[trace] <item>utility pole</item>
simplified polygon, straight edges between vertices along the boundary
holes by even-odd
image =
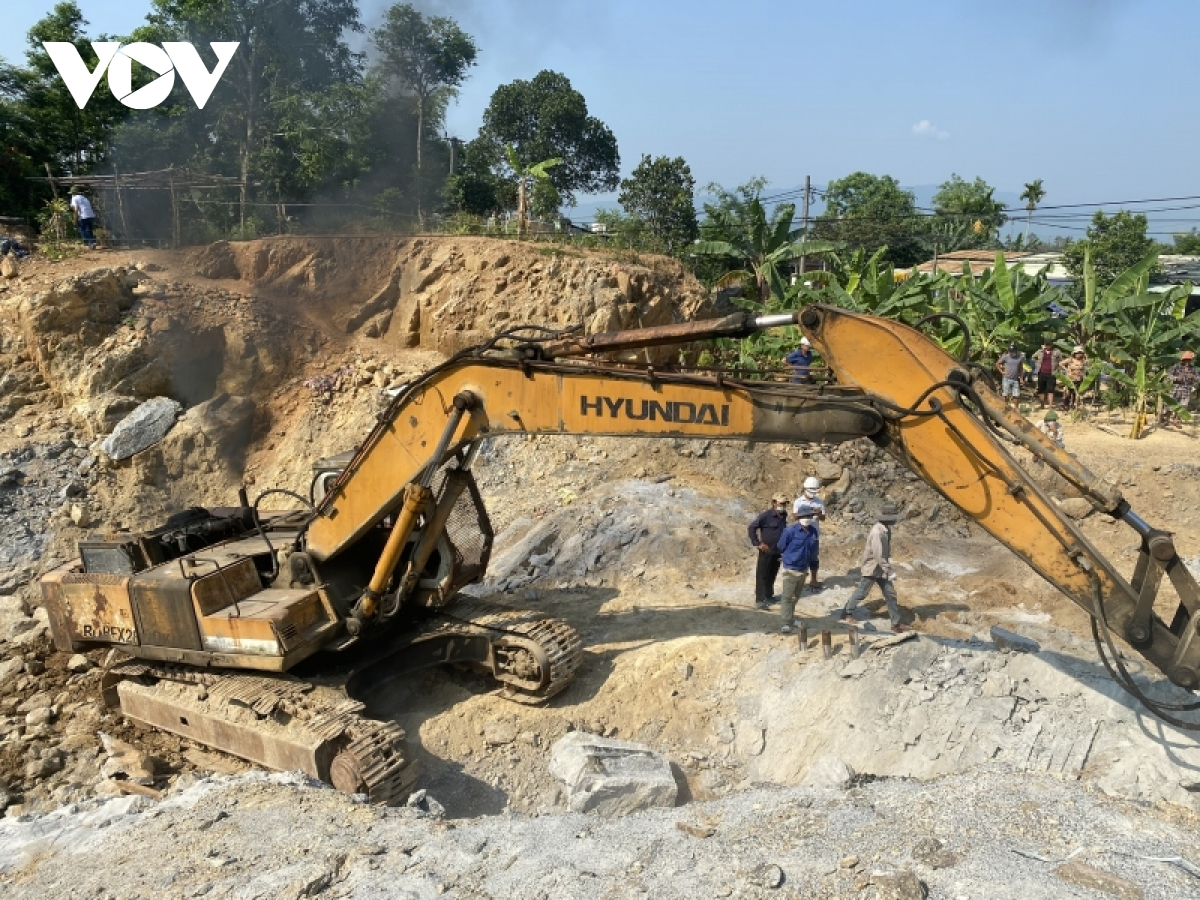
[[[802,211],[802,222],[803,236],[802,240],[807,241],[808,237],[810,203],[811,191],[811,176],[806,175]],[[801,255],[799,262],[799,268],[797,276],[800,286],[803,287],[803,274],[805,270],[806,259],[805,255]]]

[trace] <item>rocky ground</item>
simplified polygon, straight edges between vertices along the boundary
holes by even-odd
[[[0,297],[0,741],[0,882],[12,896],[434,896],[868,896],[1011,896],[1200,896],[1194,868],[1140,857],[1200,859],[1194,836],[1200,793],[1197,741],[1148,717],[1110,682],[1096,661],[1084,615],[899,465],[866,442],[833,447],[604,439],[515,439],[488,445],[476,469],[498,536],[488,579],[470,590],[512,605],[541,607],[572,622],[585,638],[585,660],[576,684],[542,709],[512,705],[469,672],[432,670],[389,685],[370,700],[371,711],[403,725],[424,769],[418,786],[438,801],[413,810],[375,811],[325,789],[247,774],[196,782],[249,767],[172,737],[135,730],[97,704],[100,653],[75,658],[50,648],[35,578],[71,555],[82,534],[138,525],[192,503],[230,504],[239,485],[307,490],[312,460],[352,447],[393,389],[468,338],[522,319],[611,327],[705,313],[703,293],[659,262],[554,256],[530,247],[449,240],[410,246],[383,240],[369,250],[287,241],[216,247],[188,258],[165,253],[30,264],[0,290]],[[745,524],[774,492],[794,493],[806,474],[822,478],[830,515],[822,534],[823,593],[805,596],[800,610],[814,632],[807,650],[777,632],[777,613],[755,611]],[[1136,445],[1094,426],[1068,423],[1067,446],[1100,474],[1119,482],[1141,516],[1172,529],[1185,556],[1200,557],[1193,434],[1156,432]],[[571,731],[641,742],[671,763],[681,806],[609,821],[567,813],[570,790],[548,772],[554,746]],[[922,637],[887,647],[877,597],[857,660],[831,615],[850,593],[860,542],[884,497],[903,506],[895,544],[901,602]],[[99,444],[137,403],[163,393],[184,407],[164,441],[128,460],[112,460]],[[1088,537],[1128,571],[1137,545],[1127,528],[1093,515],[1080,523]],[[994,640],[993,625],[1024,636],[1029,652],[1009,652]],[[834,657],[824,660],[814,636],[825,626],[834,630]],[[1173,695],[1131,657],[1146,689]]]
[[[1193,823],[1140,805],[1117,802],[1081,789],[1077,782],[1041,775],[1015,776],[1001,767],[986,766],[930,782],[902,779],[856,781],[842,786],[754,787],[717,800],[609,819],[579,814],[505,815],[446,821],[415,809],[386,810],[363,806],[344,795],[283,776],[211,779],[181,787],[157,804],[138,797],[84,803],[34,819],[0,821],[0,881],[9,897],[183,898],[432,897],[624,898],[773,897],[917,900],[924,898],[1190,898],[1200,896]]]

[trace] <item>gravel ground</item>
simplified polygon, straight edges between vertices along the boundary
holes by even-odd
[[[812,788],[756,789],[717,801],[650,811],[612,820],[574,814],[533,817],[502,816],[444,821],[414,809],[382,810],[285,775],[250,774],[194,783],[156,804],[138,796],[71,807],[40,817],[0,821],[0,888],[7,898],[82,897],[107,898],[448,897],[596,898],[801,897],[934,898],[1076,898],[1118,896],[1179,899],[1200,897],[1200,870],[1141,857],[1200,859],[1195,819],[1176,810],[1111,801],[1070,780],[1013,775],[996,767],[933,781],[879,780],[841,790]]]

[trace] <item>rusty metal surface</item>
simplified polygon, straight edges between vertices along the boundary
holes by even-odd
[[[349,792],[366,794],[373,803],[398,803],[407,797],[418,771],[401,728],[391,722],[375,721],[362,716],[362,704],[348,699],[325,701],[313,695],[311,686],[289,679],[203,672],[133,662],[116,666],[105,676],[108,690],[125,715],[137,722],[183,736],[198,743],[280,771],[300,771]]]
[[[264,589],[201,619],[200,627],[203,649],[212,652],[242,655],[283,655],[289,647],[295,647],[303,643],[301,637],[311,632],[314,626],[326,624],[325,609],[316,591],[309,589]]]
[[[151,580],[134,576],[130,587],[131,601],[143,644],[156,646],[195,650],[202,649],[196,614],[191,595],[189,582],[181,577],[165,580]]]
[[[65,573],[59,580],[58,591],[61,597],[61,611],[71,642],[131,645],[139,644],[139,636],[129,594],[130,577],[108,574]]]
[[[218,572],[215,564],[201,562],[200,566],[184,570],[195,576],[191,581],[191,594],[200,615],[207,616],[232,606],[262,589],[262,582],[252,559],[245,557],[239,558],[227,548],[221,547],[218,553],[203,552],[195,555],[201,559],[213,559],[220,562],[221,567]]]
[[[147,686],[124,680],[117,687],[121,710],[128,717],[142,724],[170,732],[276,770],[302,771],[317,779],[332,757],[321,761],[317,755],[327,742],[301,728],[295,728],[281,734],[265,731],[252,714],[244,714],[241,721],[230,720],[218,705],[216,714],[212,711],[215,705],[194,699],[206,688],[198,687],[166,694],[155,685]]]
[[[42,575],[40,586],[43,604],[47,611],[52,639],[56,648],[63,652],[76,652],[84,646],[74,638],[61,588],[62,579],[67,575],[78,571],[81,566],[81,559],[73,559]]]
[[[638,349],[656,346],[683,344],[702,339],[745,336],[754,330],[752,318],[743,313],[737,313],[720,320],[703,320],[643,328],[568,337],[546,342],[538,347],[542,355],[549,358]]]

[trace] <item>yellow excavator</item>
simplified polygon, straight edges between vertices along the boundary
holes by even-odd
[[[491,675],[514,702],[541,703],[569,685],[582,658],[581,638],[569,624],[539,612],[507,608],[459,593],[486,572],[494,535],[471,470],[482,441],[507,435],[599,435],[795,443],[869,439],[884,448],[1092,616],[1095,641],[1109,673],[1158,715],[1182,727],[1195,727],[1177,714],[1200,707],[1146,697],[1131,677],[1113,640],[1116,635],[1176,684],[1193,691],[1200,685],[1200,590],[1175,550],[1170,533],[1144,523],[1120,495],[1006,406],[971,366],[951,356],[917,327],[822,305],[791,314],[749,315],[587,336],[530,326],[513,328],[427,372],[398,393],[357,450],[319,463],[303,510],[283,512],[260,509],[263,499],[290,492],[273,489],[229,509],[187,509],[153,530],[80,541],[79,557],[44,575],[41,586],[55,644],[63,652],[113,647],[102,681],[103,700],[131,719],[274,769],[298,770],[377,803],[400,803],[410,791],[417,773],[400,727],[368,717],[358,696],[387,679],[428,666],[460,663]],[[794,384],[616,361],[649,347],[679,346],[798,325],[827,363],[836,385]],[[1126,522],[1140,536],[1141,548],[1131,580],[1126,580],[1020,465],[1013,449],[1021,448],[1071,483],[1098,510]],[[1164,574],[1179,599],[1167,620],[1155,608]]]

